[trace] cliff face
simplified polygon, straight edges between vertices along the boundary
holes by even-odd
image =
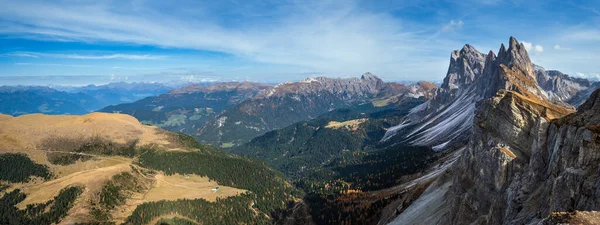
[[[508,90],[515,91],[531,99],[540,99],[545,105],[571,109],[583,103],[595,88],[600,87],[600,83],[594,83],[584,79],[573,78],[556,71],[547,71],[531,62],[524,45],[511,36],[507,47],[502,43],[497,55],[491,51],[486,54],[479,53],[473,46],[467,44],[460,50],[452,51],[448,71],[443,83],[431,100],[414,109],[401,124],[390,128],[381,142],[390,145],[401,143],[411,145],[429,146],[439,150],[463,146],[469,139],[477,102],[495,96],[499,90]]]
[[[580,106],[577,112],[561,104],[554,104],[537,84],[537,77],[522,45],[511,37],[510,46],[506,51],[503,45],[496,60],[488,54],[486,61],[485,70],[480,88],[486,93],[495,93],[477,103],[468,143],[465,150],[453,167],[426,190],[419,200],[396,219],[393,224],[418,224],[422,221],[444,224],[535,224],[548,221],[553,212],[600,210],[600,90],[594,92],[588,100]]]
[[[443,84],[434,98],[414,110],[403,123],[395,127],[390,128],[382,141],[390,143],[406,143],[412,145],[430,146],[439,151],[453,145],[463,145],[468,139],[471,132],[471,126],[477,102],[495,95],[497,91],[502,89],[516,91],[526,96],[540,99],[544,102],[548,102],[543,92],[537,87],[535,74],[530,60],[524,46],[515,39],[511,37],[509,41],[509,49],[502,44],[497,57],[491,50],[487,55],[480,53],[470,45],[465,45],[462,50],[452,52],[448,73]]]
[[[506,91],[502,91],[495,97],[483,103],[478,112],[476,125],[467,150],[455,167],[450,182],[454,184],[447,194],[450,207],[455,207],[444,220],[456,224],[474,223],[479,224],[529,224],[545,220],[554,212],[565,212],[577,210],[587,211],[600,209],[600,131],[597,127],[600,123],[600,90],[594,93],[586,103],[575,113],[560,119],[552,120],[559,113],[541,105],[525,101],[518,94]]]
[[[456,50],[452,52],[448,71],[441,88],[448,90],[459,88],[472,83],[483,73],[485,64],[484,64],[486,55],[479,52],[471,45],[467,44],[460,51]]]

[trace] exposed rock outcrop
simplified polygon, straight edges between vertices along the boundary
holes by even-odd
[[[600,90],[595,92],[574,114],[572,109],[560,104],[554,104],[537,84],[538,79],[522,45],[512,38],[508,50],[502,46],[496,59],[488,55],[484,74],[486,83],[482,88],[486,88],[486,93],[491,93],[496,89],[495,94],[480,101],[477,105],[467,148],[450,171],[441,177],[425,191],[419,204],[413,205],[395,220],[393,224],[418,224],[422,221],[427,220],[432,223],[445,224],[527,224],[550,223],[550,217],[553,212],[589,211],[600,210]],[[444,209],[436,211],[427,210],[434,207]]]
[[[437,150],[442,150],[454,146],[463,146],[468,140],[472,129],[473,117],[476,107],[476,102],[495,96],[499,90],[509,90],[514,91],[530,99],[537,99],[547,106],[575,109],[568,104],[578,105],[579,99],[585,98],[590,95],[589,89],[594,87],[591,82],[562,75],[558,71],[546,72],[538,67],[534,69],[534,65],[531,61],[523,44],[518,42],[517,38],[511,37],[507,48],[502,43],[497,56],[491,51],[487,54],[482,54],[470,45],[465,45],[460,51],[456,50],[451,55],[449,69],[442,85],[431,100],[414,109],[403,123],[389,129],[382,141],[385,144],[393,145],[398,143],[413,145],[429,146]]]
[[[548,98],[554,102],[563,102],[574,106],[578,106],[584,102],[587,98],[595,89],[600,88],[600,83],[595,83],[585,79],[572,77],[555,70],[546,70],[540,66],[534,65],[535,72],[538,85],[545,93]]]

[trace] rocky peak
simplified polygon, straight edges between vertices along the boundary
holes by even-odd
[[[361,79],[366,80],[381,80],[380,78],[373,74],[369,72],[364,73],[361,77]]]
[[[520,70],[523,74],[532,79],[535,80],[535,76],[532,64],[526,49],[523,44],[518,42],[516,38],[510,37],[508,50],[503,54],[498,56],[499,64],[503,64],[510,69],[516,70]]]
[[[570,212],[576,210],[600,210],[600,182],[600,154],[600,90],[596,91],[576,112],[550,101],[536,82],[533,65],[530,61],[524,46],[511,36],[508,50],[502,45],[496,59],[487,57],[485,78],[478,81],[475,90],[486,89],[483,99],[477,103],[467,145],[458,160],[448,174],[442,176],[428,190],[437,195],[422,201],[427,202],[405,211],[421,213],[409,217],[422,219],[435,218],[432,224],[544,224],[553,212]],[[461,129],[457,125],[449,129]],[[433,211],[428,209],[437,208],[442,210]]]
[[[365,73],[361,77],[343,78],[315,77],[317,78],[310,77],[298,82],[295,82],[280,84],[270,89],[264,91],[256,97],[258,98],[281,97],[289,94],[300,95],[304,95],[315,94],[321,92],[327,92],[335,94],[343,94],[350,98],[358,96],[362,96],[377,95],[385,87],[385,83],[379,78],[377,76],[370,73]]]
[[[448,71],[441,88],[448,90],[459,88],[463,86],[472,83],[475,79],[482,74],[484,69],[485,63],[485,55],[476,50],[472,45],[466,44],[460,51],[456,50],[451,53],[450,63]]]
[[[209,93],[219,92],[234,91],[250,91],[257,92],[266,89],[270,87],[270,85],[250,82],[245,81],[243,82],[223,82],[210,85],[193,84],[182,88],[173,90],[168,93],[173,94],[186,94],[202,92]]]
[[[509,47],[507,50],[502,43],[497,57],[488,56],[485,62],[485,71],[482,79],[478,80],[477,91],[485,98],[493,97],[498,91],[503,89],[517,92],[531,98],[539,99],[546,101],[546,96],[540,89],[537,84],[534,69],[527,52],[523,44],[518,42],[516,38],[511,37],[509,41]]]

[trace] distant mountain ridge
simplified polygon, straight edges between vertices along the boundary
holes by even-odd
[[[595,89],[600,88],[600,82],[594,82],[586,79],[573,77],[556,70],[545,70],[542,66],[534,65],[535,72],[538,85],[545,91],[549,99],[553,101],[558,101],[567,103],[573,106],[578,106],[584,103],[587,98]]]
[[[122,82],[103,85],[91,85],[79,87],[57,86],[50,87],[46,86],[0,86],[0,113],[9,114],[15,116],[25,114],[38,113],[53,114],[57,115],[64,114],[79,115],[92,112],[108,105],[134,101],[149,96],[155,95],[169,91],[172,88],[156,83],[126,83]]]
[[[345,108],[368,103],[380,99],[382,104],[387,104],[386,98],[397,98],[401,96],[408,96],[416,98],[427,95],[436,86],[429,83],[424,83],[408,86],[384,82],[373,74],[366,73],[359,78],[329,78],[325,77],[309,78],[299,82],[280,84],[262,91],[254,97],[226,110],[218,116],[211,120],[203,127],[198,130],[195,136],[200,140],[217,145],[237,145],[247,142],[253,138],[272,130],[278,129],[299,121],[313,119],[326,112],[339,108]]]
[[[83,93],[91,96],[97,99],[97,100],[103,107],[106,106],[124,103],[133,102],[143,98],[157,95],[165,93],[173,89],[170,87],[160,83],[132,83],[119,82],[115,83],[111,83],[103,85],[90,85],[79,87],[67,87],[63,86],[55,87],[55,89],[62,90],[71,93]],[[99,108],[93,109],[98,110]]]
[[[56,90],[48,87],[38,86],[0,86],[0,113],[8,114],[15,116],[34,113],[57,114],[84,114],[103,106],[94,98],[84,93],[70,93]]]
[[[245,100],[254,96],[261,91],[271,86],[270,85],[248,82],[224,82],[209,85],[197,84],[188,85],[182,88],[172,90],[167,93],[156,96],[148,97],[135,102],[109,106],[99,110],[102,112],[117,112],[131,115],[145,123],[157,125],[169,130],[190,134],[195,134],[196,129],[202,127],[206,121],[220,113],[227,108],[234,106]]]

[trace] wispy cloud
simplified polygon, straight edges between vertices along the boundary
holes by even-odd
[[[599,60],[597,42],[600,38],[597,20],[584,20],[597,14],[587,12],[576,17],[556,13],[558,6],[561,13],[571,10],[583,10],[575,6],[563,7],[548,3],[531,6],[529,1],[512,1],[506,4],[498,0],[441,1],[433,3],[429,1],[393,1],[389,7],[381,1],[337,0],[298,1],[248,1],[243,3],[228,1],[201,2],[182,0],[175,4],[157,0],[131,1],[50,1],[34,0],[0,1],[0,37],[42,40],[89,46],[108,43],[125,46],[143,46],[139,52],[151,54],[131,54],[127,51],[116,51],[105,54],[56,50],[51,53],[36,49],[4,48],[16,51],[12,57],[27,57],[36,62],[49,58],[64,59],[47,61],[70,64],[74,61],[87,59],[86,63],[97,64],[99,69],[91,74],[109,74],[114,72],[139,74],[131,68],[174,67],[180,66],[161,62],[177,60],[167,51],[174,50],[197,50],[215,52],[228,56],[219,66],[191,57],[185,64],[204,64],[203,68],[217,74],[226,73],[231,77],[253,73],[264,78],[268,72],[273,79],[285,80],[289,74],[296,74],[300,71],[318,71],[328,76],[355,76],[368,70],[389,79],[416,79],[439,80],[446,74],[449,52],[469,42],[483,52],[494,49],[511,35],[530,41],[528,47],[534,61],[549,68],[564,69],[568,73],[579,71],[586,73],[597,72],[593,65]],[[117,59],[129,62],[102,65],[102,59]],[[558,43],[568,46],[571,51],[558,51],[551,48]],[[146,46],[160,51],[144,51]],[[123,68],[111,68],[114,64]],[[28,71],[16,71],[18,75]],[[553,35],[539,35],[548,32]],[[502,3],[502,7],[492,6]]]
[[[140,55],[132,54],[118,54],[96,55],[69,54],[50,53],[30,52],[15,52],[11,53],[3,54],[6,56],[24,57],[37,58],[55,58],[74,59],[91,60],[114,59],[140,60],[150,60],[163,59],[167,56],[157,55],[152,55],[144,54]]]
[[[569,51],[573,49],[569,48],[566,48],[559,45],[555,45],[554,48],[556,50],[562,50]]]
[[[90,67],[95,67],[92,65],[87,65],[69,64],[65,64],[47,63],[16,63],[13,65],[22,66],[49,66],[68,67],[83,67],[81,68]]]
[[[464,24],[465,23],[461,20],[451,20],[450,22],[442,27],[442,31],[446,32],[451,31],[462,28]]]
[[[539,54],[543,52],[544,50],[543,46],[539,45],[535,45],[530,42],[522,41],[523,44],[528,52],[533,53]]]
[[[78,4],[62,5],[53,2],[35,1],[6,2],[0,11],[0,18],[12,22],[0,29],[0,34],[27,35],[58,38],[75,41],[92,42],[105,41],[131,43],[157,46],[169,48],[182,48],[222,52],[257,62],[298,66],[329,73],[350,73],[361,74],[357,71],[370,71],[393,74],[400,62],[422,66],[423,62],[417,56],[429,54],[430,49],[450,51],[444,42],[434,43],[424,46],[418,45],[427,34],[420,34],[403,29],[402,20],[387,14],[370,12],[362,9],[355,1],[341,1],[287,2],[271,11],[278,18],[272,19],[272,14],[262,15],[270,12],[259,12],[251,17],[236,18],[241,21],[223,21],[223,16],[216,17],[209,7],[199,7],[175,8],[166,13],[157,6],[160,2],[150,1],[142,5],[126,4],[119,7],[109,6],[102,2],[91,4]],[[141,55],[114,55],[96,56],[65,54],[48,54],[44,56],[77,59],[105,59],[109,58],[132,59],[155,59],[155,56]],[[445,67],[428,71],[434,77],[444,73]],[[460,19],[450,23],[453,30],[464,24]],[[185,17],[191,14],[195,17]]]

